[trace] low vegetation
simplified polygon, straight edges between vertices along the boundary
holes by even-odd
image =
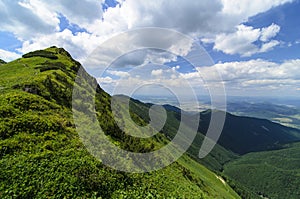
[[[225,167],[224,173],[231,178],[240,184],[242,184],[253,192],[258,194],[267,198],[278,199],[286,198],[295,199],[300,198],[300,189],[299,191],[300,183],[300,143],[296,143],[285,145],[285,149],[276,150],[272,151],[251,153],[245,155],[238,159],[227,164]]]

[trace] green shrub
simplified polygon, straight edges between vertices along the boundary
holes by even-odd
[[[25,54],[21,57],[25,58],[38,57],[48,58],[54,60],[58,59],[58,57],[53,53],[48,51],[42,50],[37,50],[39,51],[30,52],[26,54]]]
[[[5,64],[7,63],[3,60],[1,59],[0,59],[0,65]]]

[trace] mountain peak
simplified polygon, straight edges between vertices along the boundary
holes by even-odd
[[[6,64],[0,70],[1,74],[0,75],[1,90],[6,92],[12,89],[18,89],[29,93],[38,95],[47,100],[52,100],[62,105],[69,107],[71,106],[72,88],[78,71],[81,65],[78,61],[74,60],[70,54],[65,49],[54,46],[43,50],[33,51],[23,55],[22,58],[18,59]]]
[[[47,48],[43,50],[38,50],[27,53],[22,56],[24,58],[40,57],[55,60],[59,58],[59,55],[67,57],[73,61],[76,62],[73,58],[68,51],[63,48],[59,48],[55,46],[53,46],[48,48]]]

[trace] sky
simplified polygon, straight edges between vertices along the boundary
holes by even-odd
[[[80,61],[90,74],[96,77],[101,87],[112,94],[120,93],[129,95],[134,92],[142,94],[161,95],[177,92],[188,96],[192,89],[197,95],[207,95],[213,92],[219,93],[218,87],[224,88],[227,96],[291,96],[300,97],[300,0],[245,0],[241,1],[231,0],[153,0],[149,1],[133,0],[65,0],[61,1],[25,0],[0,0],[0,59],[7,61],[13,60],[28,52],[53,46],[63,47],[76,59]],[[186,58],[190,56],[195,57],[201,62],[191,63]],[[144,32],[148,28],[163,28],[157,32]],[[97,62],[90,64],[89,60],[97,55]],[[146,45],[150,46],[154,45],[160,48],[140,48]]]

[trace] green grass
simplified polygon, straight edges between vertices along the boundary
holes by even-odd
[[[213,197],[217,198],[221,196],[224,198],[235,198],[239,197],[225,181],[223,181],[222,177],[214,173],[209,171],[203,166],[199,166],[199,164],[187,156],[184,156],[178,160],[179,164],[183,165],[184,167],[188,169],[192,172],[196,174],[196,175],[201,181],[205,186],[207,188],[204,188],[205,192],[208,192],[219,193]]]

